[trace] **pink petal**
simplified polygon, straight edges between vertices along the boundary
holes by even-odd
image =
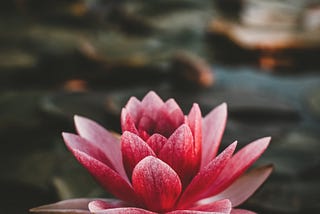
[[[151,91],[142,99],[141,104],[141,106],[143,110],[143,113],[150,116],[153,120],[156,120],[157,118],[157,114],[156,114],[162,105],[164,105],[164,103],[162,99],[153,91]]]
[[[159,111],[159,110],[164,104],[162,100],[155,92],[151,91],[142,99],[141,104],[141,111],[138,118],[135,119],[135,124],[139,133],[140,137],[141,137],[145,140],[147,140],[154,132],[155,134],[156,123]],[[131,114],[130,111],[129,114]]]
[[[98,160],[106,165],[112,169],[115,170],[113,165],[104,152],[102,152],[100,148],[98,148],[87,140],[77,135],[69,133],[62,133],[63,138],[67,146],[70,150],[79,150]]]
[[[238,209],[232,209],[231,214],[255,214],[257,213],[248,210]]]
[[[191,208],[192,210],[205,211],[214,212],[225,213],[229,214],[232,209],[232,205],[230,201],[228,199],[224,199],[224,200],[215,201],[209,204],[199,205]]]
[[[156,125],[156,120],[151,117],[150,115],[145,112],[143,112],[139,119],[138,125],[137,123],[136,126],[142,138],[145,140],[150,136],[150,134],[154,133]],[[153,112],[153,114],[156,114],[156,112]],[[146,135],[145,136],[147,137],[142,137],[142,136]],[[143,133],[144,132],[146,133]]]
[[[157,116],[155,131],[157,133],[159,133],[165,136],[165,137],[169,137],[174,131],[176,129],[184,122],[184,115],[178,104],[176,103],[174,99],[169,99],[159,110]]]
[[[96,199],[84,198],[79,198],[77,199],[72,199],[66,200],[51,204],[45,205],[31,209],[30,212],[35,213],[48,213],[53,214],[57,213],[57,214],[61,213],[68,214],[74,213],[75,214],[89,214],[88,206],[89,202]]]
[[[102,199],[90,202],[88,206],[91,213],[98,213],[102,214],[107,213],[126,213],[131,214],[129,213],[146,214],[154,214],[154,213],[143,209],[130,207],[122,201],[121,201],[114,199],[115,200],[110,199],[106,200],[105,199],[101,200]]]
[[[135,122],[131,115],[129,114],[127,109],[123,108],[121,114],[121,127],[123,132],[128,131],[132,132],[133,133],[138,134],[137,128],[136,127]]]
[[[218,176],[225,166],[230,159],[236,147],[237,143],[238,142],[234,142],[234,143],[230,145],[218,156],[214,159],[205,167],[200,170],[200,171],[193,179],[182,195],[179,202],[178,206],[180,207],[184,207],[202,198],[202,194],[206,192],[208,188],[214,181]]]
[[[139,133],[138,135],[145,141],[147,141],[152,133],[154,132],[151,130],[146,131],[146,130],[141,129],[140,128]],[[150,131],[150,135],[149,133]]]
[[[168,214],[210,214],[208,213],[213,214],[229,214],[230,212],[227,213],[223,212],[209,212],[205,211],[191,210],[176,210],[174,211],[165,213]]]
[[[236,153],[230,160],[222,171],[218,177],[208,190],[205,197],[216,195],[215,194],[219,193],[229,186],[232,183],[248,169],[261,155],[265,151],[269,144],[271,137],[266,137],[257,140],[249,144]]]
[[[173,207],[180,194],[182,189],[181,184],[179,177],[173,169],[168,165],[162,161],[152,156],[148,156],[142,160],[138,163],[133,171],[132,178],[132,182],[134,190],[139,194],[144,201],[146,206],[150,210],[156,211],[158,212],[167,210]]]
[[[177,127],[180,126],[184,119],[184,115],[180,107],[176,102],[175,100],[171,98],[172,99],[167,100],[163,106],[163,110],[165,109],[168,115],[170,115],[170,119],[173,124]]]
[[[265,166],[251,170],[250,172],[243,175],[238,179],[230,186],[225,190],[217,195],[211,198],[210,199],[209,197],[210,201],[214,201],[228,198],[231,202],[233,207],[235,207],[241,204],[249,198],[258,188],[265,181],[272,171],[273,167],[270,165],[266,166]]]
[[[93,212],[93,214],[156,214],[156,213],[139,208],[129,207],[125,208],[119,208],[107,209]]]
[[[165,213],[167,214],[209,214],[207,213],[214,214],[228,214],[230,213],[216,212],[210,212],[204,211],[188,210],[178,210],[169,212]]]
[[[129,176],[132,174],[133,169],[139,161],[140,161],[147,156],[151,156],[149,155],[155,156],[154,152],[152,150],[146,142],[144,141],[138,136],[130,132],[125,131],[127,132],[124,132],[121,138],[121,146],[124,164],[126,169]]]
[[[192,132],[194,139],[194,149],[195,155],[197,158],[197,167],[199,167],[198,163],[199,164],[201,160],[201,154],[202,136],[202,118],[201,111],[198,105],[199,104],[193,104],[193,106],[187,118],[188,118],[188,124]]]
[[[131,97],[127,103],[125,107],[125,108],[129,114],[132,118],[134,122],[135,123],[140,116],[142,108],[141,103],[136,97]]]
[[[183,124],[170,136],[167,142],[163,147],[158,156],[162,160],[168,164],[177,172],[181,179],[184,184],[189,182],[196,172],[197,168],[194,168],[195,164],[194,163],[196,160],[193,151],[194,151],[193,138],[190,128],[185,124]]]
[[[221,139],[226,125],[227,113],[227,105],[224,103],[217,107],[212,110],[203,120],[202,133],[202,155],[201,168],[207,165],[216,155],[221,142]]]
[[[121,176],[107,165],[91,156],[84,151],[81,150],[81,148],[77,148],[67,145],[69,149],[80,163],[90,172],[105,189],[119,198],[123,200],[137,203],[135,194],[130,184]]]
[[[93,121],[83,117],[79,116],[75,116],[74,118],[77,131],[81,137],[87,140],[93,145],[101,149],[109,159],[117,172],[125,179],[128,180],[122,163],[122,157],[121,153],[119,140],[101,126]]]
[[[166,143],[167,141],[167,139],[163,136],[159,134],[155,133],[157,134],[154,134],[147,140],[147,144],[151,147],[155,154],[158,155],[158,154]]]
[[[98,199],[100,200],[95,200],[90,202],[88,205],[89,210],[92,212],[98,211],[106,209],[117,208],[121,207],[128,206],[125,202],[115,199]]]

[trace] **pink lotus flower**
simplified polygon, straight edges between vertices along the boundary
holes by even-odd
[[[266,150],[271,137],[261,138],[249,144],[234,154],[237,142],[232,143],[224,151],[217,155],[222,136],[225,128],[227,113],[226,104],[222,104],[214,109],[203,118],[199,106],[194,104],[188,115],[184,115],[181,109],[173,99],[163,102],[156,93],[150,92],[140,101],[133,96],[121,112],[122,137],[119,139],[96,123],[84,117],[75,116],[75,123],[78,134],[63,133],[63,137],[67,146],[76,158],[108,192],[112,193],[117,199],[72,199],[32,209],[31,212],[46,213],[97,213],[101,214],[114,213],[135,213],[139,214],[156,213],[168,213],[172,214],[191,213],[241,214],[254,212],[233,208],[244,202],[262,184],[272,171],[272,166],[264,166],[243,174],[259,157]]]

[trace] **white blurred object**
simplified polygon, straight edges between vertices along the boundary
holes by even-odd
[[[284,30],[301,30],[312,31],[320,29],[320,0],[315,1],[307,0],[304,1],[298,0],[244,0],[243,10],[241,14],[241,20],[242,24],[255,27],[259,27],[278,28]]]
[[[302,22],[303,28],[304,30],[311,31],[320,30],[320,3],[312,5],[311,5],[307,8],[305,10],[303,14]]]
[[[288,29],[292,29],[297,27],[299,22],[298,21],[304,6],[303,1],[289,0],[285,1],[273,0],[268,1],[264,0],[245,0],[241,16],[241,20],[243,24],[251,26],[260,27],[284,28]]]

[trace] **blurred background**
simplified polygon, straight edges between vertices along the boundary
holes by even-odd
[[[235,140],[239,140],[239,148],[259,137],[272,136],[273,140],[269,148],[256,165],[271,163],[275,164],[275,170],[269,180],[241,207],[251,209],[260,213],[290,214],[320,212],[320,70],[320,0],[148,0],[62,0],[58,1],[42,0],[14,0],[0,2],[0,173],[1,213],[26,214],[29,208],[64,199],[78,197],[108,197],[65,148],[61,136],[62,131],[74,132],[72,115],[77,114],[96,120],[110,130],[120,131],[119,117],[121,109],[131,95],[141,98],[150,90],[154,90],[164,98],[174,97],[186,114],[194,102],[199,103],[204,115],[221,102],[228,102],[229,118],[223,140],[222,148]]]

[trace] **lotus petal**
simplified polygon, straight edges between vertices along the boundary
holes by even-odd
[[[87,140],[93,145],[101,149],[109,159],[117,172],[125,179],[127,180],[126,174],[124,168],[122,164],[122,158],[119,140],[101,126],[95,122],[86,118],[79,116],[75,116],[74,119],[77,131],[81,137]]]
[[[124,164],[128,174],[130,176],[132,173],[133,168],[135,167],[137,163],[147,156],[151,156],[149,155],[155,156],[154,152],[152,150],[146,142],[144,141],[138,136],[130,132],[125,131],[127,132],[124,132],[121,138],[121,146]]]
[[[142,99],[141,104],[143,110],[143,114],[148,115],[154,120],[158,119],[157,118],[157,113],[158,111],[164,103],[162,99],[153,91],[151,91]]]
[[[96,214],[156,214],[156,213],[143,209],[139,208],[129,207],[125,207],[123,208],[116,208],[103,210],[91,212],[91,213]]]
[[[214,159],[205,167],[200,170],[200,171],[193,179],[182,195],[179,202],[179,207],[183,207],[186,205],[191,204],[196,201],[202,198],[202,194],[206,192],[208,187],[210,186],[219,175],[222,170],[223,170],[227,163],[230,159],[236,147],[237,143],[238,142],[234,142],[234,143],[230,145],[218,156]]]
[[[34,213],[53,214],[89,214],[88,204],[95,199],[85,198],[80,198],[76,199],[70,199],[51,204],[45,205],[31,209],[30,212]]]
[[[184,122],[184,115],[178,104],[176,103],[174,99],[169,99],[169,100],[165,102],[159,110],[157,116],[156,122],[155,133],[158,133],[166,137],[169,137],[174,131],[177,128]]]
[[[208,164],[216,155],[217,154],[226,124],[227,114],[227,105],[224,103],[213,109],[210,113],[205,116],[203,120],[202,133],[202,155],[201,168],[202,168]]]
[[[132,181],[133,187],[137,194],[141,196],[148,210],[155,211],[165,211],[173,207],[181,192],[181,182],[176,172],[168,165],[159,159],[152,156],[148,156],[139,162],[134,169],[132,175]]]
[[[190,128],[185,124],[183,124],[170,136],[167,142],[163,147],[159,153],[158,157],[164,161],[168,164],[177,172],[181,179],[184,184],[190,181],[190,179],[195,173],[197,169],[194,168],[194,164],[195,160],[194,151],[193,137]]]
[[[147,143],[152,149],[155,154],[158,155],[161,150],[166,143],[168,139],[163,136],[159,134],[153,134],[147,141]]]
[[[135,123],[138,117],[139,119],[141,112],[142,108],[141,103],[136,97],[131,97],[127,103],[125,107],[125,108],[128,112],[132,118],[132,120],[133,118]]]
[[[88,205],[89,210],[92,212],[98,211],[106,209],[117,208],[127,206],[129,205],[127,204],[123,201],[115,199],[98,199],[100,200],[95,200],[90,202]]]
[[[138,125],[137,123],[137,128],[140,136],[143,140],[147,140],[155,131],[156,124],[155,120],[154,120],[148,115],[142,115],[140,118]]]
[[[123,108],[121,114],[121,127],[123,132],[128,131],[133,132],[131,133],[139,134],[139,133],[136,127],[134,119],[132,118],[130,114],[129,115],[127,109]]]
[[[212,203],[201,205],[196,206],[191,208],[191,210],[203,211],[216,212],[223,213],[227,213],[229,214],[232,209],[232,205],[230,201],[228,199],[224,199],[224,200],[213,201]]]
[[[198,105],[199,104],[193,104],[193,106],[190,111],[189,115],[187,116],[188,124],[190,128],[193,135],[194,141],[194,153],[198,160],[197,159],[197,164],[199,164],[201,160],[201,156],[202,132],[202,118],[201,111]]]
[[[63,138],[67,146],[71,151],[73,150],[77,150],[81,151],[98,160],[106,165],[112,169],[115,170],[113,165],[110,160],[105,154],[99,147],[97,147],[87,140],[77,135],[69,133],[62,133]]]
[[[101,185],[113,194],[123,200],[134,201],[136,196],[130,184],[120,175],[106,164],[95,158],[89,154],[84,150],[80,147],[74,147],[73,141],[71,140],[74,135],[65,133],[63,135],[65,139],[67,145],[69,149],[74,155],[76,158],[97,180]],[[80,137],[77,138],[81,139]]]
[[[165,214],[210,214],[208,213],[213,214],[229,214],[230,212],[229,213],[221,212],[212,212],[204,211],[188,210],[177,210],[175,211],[168,212]]]
[[[243,175],[238,179],[230,186],[225,190],[217,195],[214,196],[208,199],[209,202],[224,199],[229,199],[231,202],[233,207],[235,207],[241,204],[248,199],[267,178],[270,174],[271,173],[273,168],[272,165],[269,165],[254,169],[247,173]]]
[[[230,160],[222,171],[218,178],[215,181],[208,190],[205,196],[207,197],[215,195],[220,192],[224,190],[240,176],[258,159],[268,146],[271,138],[270,137],[266,137],[257,140],[249,144],[236,153]]]

